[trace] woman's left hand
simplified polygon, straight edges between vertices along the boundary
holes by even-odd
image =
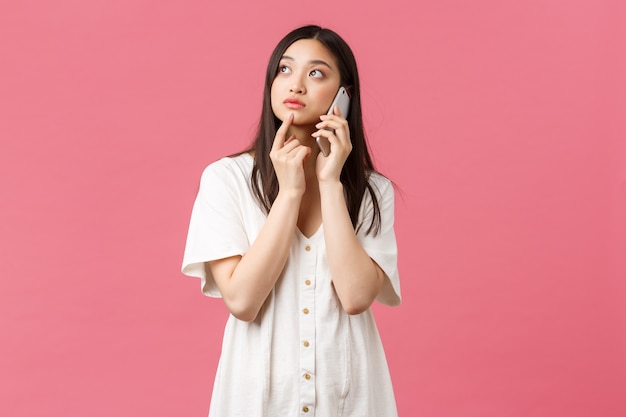
[[[348,123],[342,116],[337,106],[334,107],[332,115],[324,115],[320,116],[321,122],[315,125],[319,130],[312,134],[313,137],[323,136],[329,139],[331,151],[327,157],[320,152],[317,158],[316,165],[316,172],[319,182],[334,181],[338,181],[344,164],[352,148]]]

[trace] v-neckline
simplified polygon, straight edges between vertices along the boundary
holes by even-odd
[[[297,234],[301,237],[308,241],[312,241],[317,239],[318,235],[322,234],[323,227],[323,223],[320,223],[320,225],[316,231],[311,235],[307,236],[301,231],[299,227],[296,227]]]

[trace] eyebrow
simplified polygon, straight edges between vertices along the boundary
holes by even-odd
[[[335,71],[334,70],[326,61],[322,60],[310,60],[312,61],[308,61],[308,64],[318,65],[322,65],[325,66],[331,70]],[[296,60],[292,57],[285,55],[284,55],[280,58],[282,59],[291,60],[289,61],[294,61]]]

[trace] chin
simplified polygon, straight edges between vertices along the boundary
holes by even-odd
[[[302,126],[307,125],[305,126],[314,125],[320,121],[319,116],[312,116],[309,114],[300,114],[296,112],[294,115],[293,125]]]

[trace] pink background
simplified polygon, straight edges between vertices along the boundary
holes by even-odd
[[[0,8],[0,416],[206,416],[226,312],[222,303],[201,296],[198,281],[179,274],[188,218],[202,168],[219,157],[244,148],[259,118],[265,64],[276,42],[291,29],[311,21],[337,30],[352,45],[360,65],[367,128],[378,167],[398,184],[397,223],[404,304],[399,308],[375,307],[394,382],[401,416],[437,417],[626,416],[626,77],[626,8],[621,0],[466,1],[304,2],[233,2],[120,0],[2,0]]]

